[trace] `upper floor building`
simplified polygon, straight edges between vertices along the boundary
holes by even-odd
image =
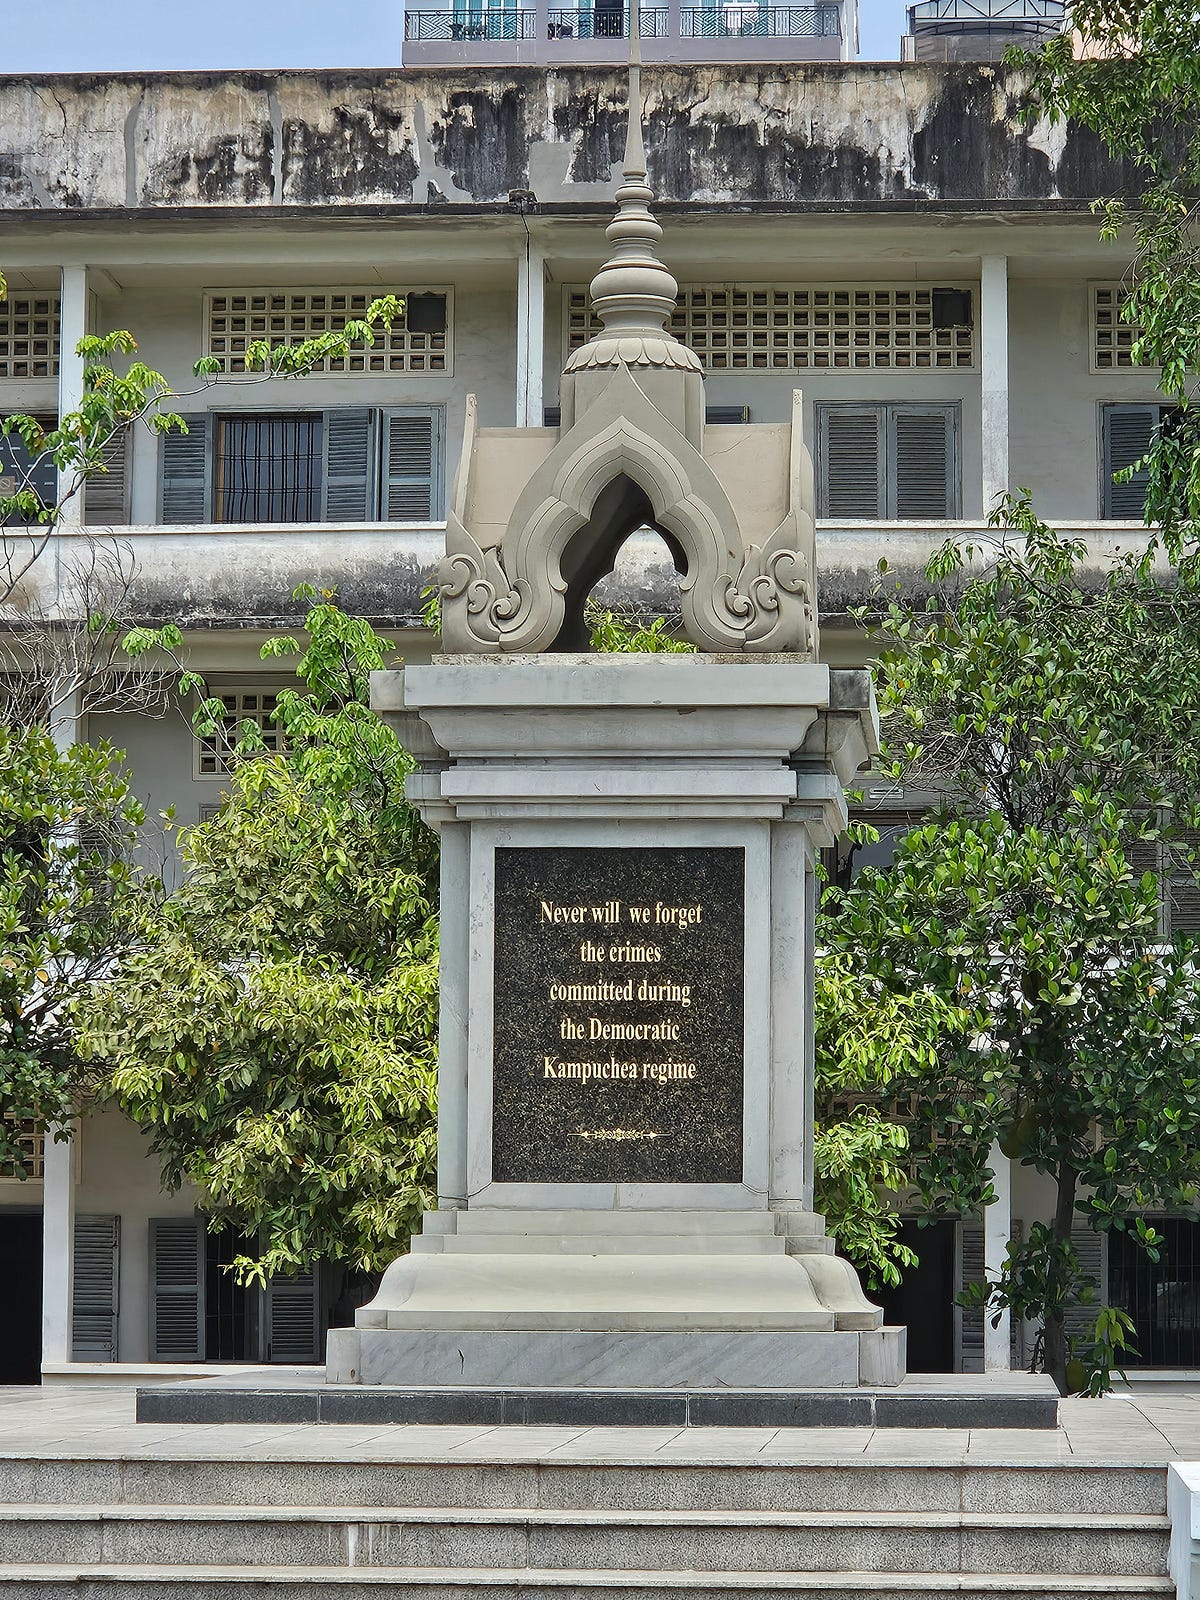
[[[545,65],[551,67],[616,64],[625,60],[632,13],[624,0],[593,0],[592,4],[565,6],[542,0],[524,6],[513,0],[453,0],[452,4],[413,7],[405,11],[403,61],[409,67]],[[787,64],[854,60],[858,48],[858,0],[818,0],[811,5],[773,4],[758,0],[713,0],[700,6],[671,0],[669,4],[641,6],[639,29],[644,59],[651,64]]]

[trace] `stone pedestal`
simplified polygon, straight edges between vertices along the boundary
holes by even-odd
[[[442,983],[439,1088],[439,1205],[351,1329],[330,1333],[329,1380],[373,1384],[801,1388],[897,1383],[903,1374],[903,1329],[887,1329],[812,1211],[812,999],[814,855],[845,823],[843,788],[876,747],[869,677],[788,656],[473,656],[377,675],[372,702],[421,762],[408,794],[442,837]]]

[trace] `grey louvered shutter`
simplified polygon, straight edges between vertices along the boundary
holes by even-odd
[[[888,409],[888,477],[887,516],[907,520],[939,520],[958,516],[958,482],[956,442],[956,408],[948,406],[930,407],[895,406]]]
[[[820,406],[818,412],[818,515],[831,518],[877,518],[885,515],[884,430],[884,409],[878,406],[851,407]]]
[[[983,1224],[971,1221],[964,1221],[959,1224],[959,1292],[985,1279],[985,1238]],[[983,1372],[985,1312],[981,1308],[968,1309],[959,1307],[958,1312],[960,1336],[959,1364],[962,1372]]]
[[[377,480],[375,414],[366,408],[336,408],[324,412],[323,445],[323,521],[332,523],[370,521],[378,516],[375,488]]]
[[[27,487],[35,492],[44,507],[56,507],[58,496],[58,472],[54,461],[48,456],[41,457],[31,475],[27,477],[30,466],[30,454],[19,434],[14,431],[0,438],[0,479],[5,480],[2,492],[7,496]],[[38,414],[36,420],[44,430],[53,430],[57,425],[57,417]],[[25,519],[14,517],[4,520],[0,525],[22,525]]]
[[[151,1317],[150,1358],[157,1361],[195,1361],[204,1359],[204,1222],[198,1216],[150,1219],[150,1245]]]
[[[126,466],[129,430],[123,427],[110,440],[102,454],[107,471],[88,480],[83,491],[83,520],[86,525],[117,526],[128,523]]]
[[[1089,1303],[1074,1302],[1066,1311],[1064,1321],[1066,1332],[1080,1347],[1090,1343],[1098,1311],[1105,1301],[1107,1288],[1104,1273],[1104,1237],[1081,1220],[1071,1228],[1071,1241],[1081,1268],[1093,1281],[1095,1298]]]
[[[289,1364],[315,1362],[320,1360],[319,1270],[315,1267],[308,1271],[269,1280],[266,1293],[266,1358],[269,1362]]]
[[[1195,937],[1200,934],[1200,885],[1197,880],[1200,869],[1200,833],[1182,830],[1176,840],[1164,842],[1163,854],[1167,869],[1164,878],[1166,892],[1168,932],[1173,936]]]
[[[211,414],[202,413],[183,416],[188,432],[173,430],[161,437],[159,487],[160,521],[166,524],[204,524],[211,520],[212,490]]]
[[[441,499],[441,408],[407,407],[382,413],[384,429],[382,519],[389,521],[429,521],[442,516]]]
[[[1103,407],[1103,464],[1101,514],[1105,519],[1138,521],[1143,518],[1148,475],[1144,470],[1135,472],[1129,482],[1113,483],[1113,475],[1143,458],[1149,449],[1160,418],[1160,407],[1153,404],[1136,405],[1111,405]]]
[[[114,1362],[118,1359],[119,1272],[120,1219],[116,1216],[77,1215],[74,1226],[72,1354],[75,1361]]]

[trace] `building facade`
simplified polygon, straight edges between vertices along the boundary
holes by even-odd
[[[283,677],[258,659],[261,640],[295,621],[297,583],[335,589],[344,608],[372,619],[411,661],[429,656],[419,594],[438,557],[469,394],[486,426],[556,426],[557,374],[590,329],[586,285],[599,260],[625,128],[625,75],[605,65],[515,65],[490,59],[484,38],[475,64],[376,72],[0,79],[0,257],[10,295],[0,306],[0,411],[56,415],[77,406],[82,375],[74,344],[85,331],[130,328],[144,360],[184,391],[190,432],[160,440],[137,429],[109,473],[72,504],[19,599],[51,616],[69,613],[71,560],[93,540],[113,549],[130,575],[130,620],[180,622],[190,658],[238,717],[268,718]],[[1125,181],[1090,139],[1073,130],[1019,125],[1015,89],[991,68],[960,65],[756,65],[753,56],[646,68],[646,141],[667,258],[681,286],[675,326],[704,361],[713,420],[787,421],[798,389],[818,474],[818,578],[825,658],[855,665],[867,649],[848,612],[864,600],[881,557],[897,579],[919,590],[924,559],[950,532],[974,529],[1009,485],[1028,487],[1043,518],[1084,534],[1098,555],[1139,535],[1140,488],[1112,485],[1112,471],[1140,455],[1161,403],[1154,374],[1131,365],[1132,331],[1119,317],[1125,255],[1100,241],[1088,202]],[[27,1322],[11,1334],[5,1373],[59,1377],[170,1363],[316,1359],[336,1290],[318,1278],[241,1296],[219,1268],[229,1242],[203,1232],[193,1194],[163,1195],[140,1132],[107,1109],[88,1118],[69,1145],[31,1137],[27,1181],[0,1181],[0,1239]],[[1038,1179],[1002,1168],[987,1218],[922,1240],[928,1275],[918,1295],[930,1363],[1005,1366],[1021,1340],[954,1309],[954,1288],[999,1258],[1009,1233],[1046,1210]],[[75,731],[122,747],[151,810],[199,821],[219,805],[227,767],[220,743],[195,740],[184,713],[94,715]],[[373,349],[286,384],[246,380],[246,340],[296,338],[324,330],[386,291],[406,296],[406,314]],[[1146,1346],[1156,1366],[1200,1366],[1190,1234],[1178,1247],[1179,1285],[1149,1299],[1183,1308]],[[900,825],[912,798],[871,789],[867,803],[884,827]],[[661,561],[642,553],[644,591],[670,599]],[[201,387],[190,376],[197,356],[217,357],[221,377]],[[1087,1238],[1101,1280],[1127,1270]]]

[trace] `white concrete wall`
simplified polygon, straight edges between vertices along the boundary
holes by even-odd
[[[1101,510],[1101,404],[1109,402],[1152,402],[1160,399],[1155,374],[1138,371],[1090,372],[1088,283],[1084,281],[1018,280],[1009,284],[1010,332],[1010,472],[1012,485],[1031,489],[1036,510],[1046,521],[1097,518]]]
[[[243,383],[222,379],[216,387],[177,403],[180,411],[216,409],[280,410],[339,405],[393,406],[407,404],[442,405],[446,411],[447,490],[460,453],[466,395],[473,392],[479,396],[481,422],[490,425],[512,425],[515,419],[515,345],[516,294],[514,262],[511,280],[490,289],[455,288],[453,319],[453,372],[410,375],[319,375],[297,380]],[[191,366],[205,350],[203,289],[138,288],[102,298],[98,312],[99,328],[129,327],[138,339],[139,356],[183,393],[198,388]],[[136,524],[152,524],[157,518],[157,440],[141,427],[134,434],[131,521]],[[314,277],[313,286],[361,282],[361,265],[336,276],[325,270]],[[239,282],[250,288],[270,283],[272,274],[261,270]],[[237,278],[214,272],[212,288],[239,287]],[[421,279],[454,287],[451,275]],[[0,393],[0,408],[8,404]]]
[[[197,1193],[189,1188],[172,1195],[161,1191],[159,1163],[149,1150],[149,1140],[135,1124],[114,1108],[89,1115],[81,1127],[75,1214],[120,1215],[120,1274],[119,1359],[124,1362],[140,1362],[149,1359],[150,1286],[149,1281],[149,1221],[151,1217],[191,1215],[197,1207]]]

